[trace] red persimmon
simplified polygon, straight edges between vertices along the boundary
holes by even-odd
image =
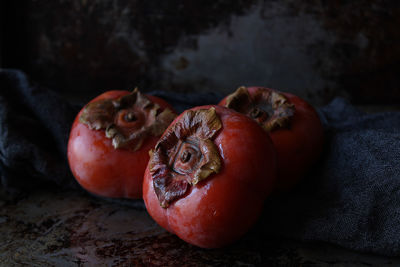
[[[70,168],[74,176],[81,186],[88,191],[97,195],[108,197],[127,198],[141,198],[143,175],[149,158],[148,151],[154,146],[165,129],[176,116],[171,106],[166,102],[158,97],[141,94],[136,88],[133,92],[125,91],[109,91],[102,94],[91,101],[79,112],[72,126],[68,144],[68,157]]]
[[[250,228],[260,215],[264,201],[272,189],[276,175],[275,151],[267,133],[248,117],[228,109],[218,106],[203,106],[187,110],[176,118],[160,139],[152,152],[143,183],[143,197],[148,212],[158,224],[187,242],[205,248],[212,248],[224,246],[238,239]]]
[[[233,94],[229,95],[222,100],[219,105],[230,108],[246,115],[255,120],[265,131],[269,133],[277,152],[277,157],[278,175],[276,187],[276,191],[287,191],[294,187],[305,175],[310,168],[317,160],[322,150],[323,144],[323,128],[318,115],[314,108],[304,100],[292,94],[277,91],[272,89],[261,87],[240,87]]]

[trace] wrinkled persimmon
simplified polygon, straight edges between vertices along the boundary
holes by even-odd
[[[158,224],[187,242],[200,247],[209,248],[221,247],[235,241],[248,231],[260,215],[264,201],[272,189],[276,175],[275,151],[267,133],[248,117],[228,109],[218,106],[202,106],[185,111],[173,121],[160,139],[152,152],[148,166],[146,170],[143,185],[143,197],[148,212]]]
[[[70,168],[75,178],[84,189],[99,196],[121,198],[141,198],[143,175],[149,158],[148,151],[154,146],[165,129],[176,116],[169,104],[158,97],[141,94],[136,88],[133,92],[125,91],[109,91],[102,94],[91,101],[79,112],[72,126],[68,144],[68,157]]]
[[[229,95],[222,100],[219,105],[230,108],[236,111],[244,114],[256,121],[265,131],[269,133],[277,152],[277,157],[278,175],[276,187],[276,191],[288,191],[294,187],[307,173],[318,158],[321,153],[323,145],[323,128],[318,115],[314,108],[304,100],[292,94],[277,91],[269,88],[261,87],[240,87],[233,94]]]

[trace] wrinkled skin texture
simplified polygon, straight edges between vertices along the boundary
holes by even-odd
[[[88,191],[99,196],[119,198],[130,198],[137,199],[142,197],[142,187],[143,175],[149,158],[148,151],[153,148],[159,137],[152,136],[148,136],[137,151],[133,151],[128,149],[115,149],[112,145],[111,139],[105,137],[105,130],[92,130],[85,124],[79,122],[79,118],[82,113],[83,108],[77,116],[72,126],[68,146],[68,157],[70,168],[74,176],[81,186]],[[92,100],[91,102],[106,98],[116,99],[131,92],[125,91],[109,91]],[[173,110],[171,106],[163,100],[157,97],[146,95],[150,100],[158,104],[163,109],[168,108]]]
[[[318,115],[314,108],[304,100],[292,94],[280,92],[287,98],[290,103],[294,105],[295,109],[294,115],[290,119],[290,123],[289,127],[285,127],[272,130],[270,134],[271,139],[276,149],[277,155],[278,176],[276,184],[276,192],[282,192],[289,191],[303,179],[307,173],[321,154],[323,146],[323,128]],[[248,92],[252,95],[261,88],[263,90],[272,90],[272,89],[260,87],[248,87]],[[225,97],[218,105],[225,106],[227,97]]]
[[[215,106],[218,115],[222,123],[222,127],[212,139],[218,149],[222,163],[221,169],[195,185],[191,186],[184,196],[171,203],[166,209],[161,206],[155,192],[149,165],[146,170],[143,185],[143,196],[148,212],[158,224],[187,242],[203,248],[216,248],[232,243],[248,231],[260,215],[264,201],[271,191],[276,177],[276,157],[274,148],[267,133],[260,128],[256,123],[246,116],[222,107]],[[211,106],[197,107],[191,110],[208,108]],[[175,123],[183,115],[181,114],[171,125]]]

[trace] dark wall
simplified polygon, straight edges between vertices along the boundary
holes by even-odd
[[[29,58],[29,52],[27,48],[29,44],[27,23],[29,22],[27,17],[28,13],[28,0],[22,0],[20,1],[0,1],[0,67],[28,69]]]
[[[280,1],[240,1],[218,0],[211,1],[105,0],[46,0],[28,1],[7,1],[4,8],[6,21],[2,36],[2,67],[22,68],[35,80],[70,96],[93,95],[109,89],[131,89],[137,85],[144,91],[157,89],[180,91],[218,91],[223,94],[228,93],[241,85],[261,85],[292,92],[305,98],[316,104],[324,104],[335,96],[344,96],[358,104],[400,104],[400,1],[311,0],[303,1],[286,0]]]

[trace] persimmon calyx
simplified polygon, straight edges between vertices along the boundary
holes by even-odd
[[[190,110],[186,111],[178,121],[171,127],[167,131],[155,146],[155,150],[150,153],[150,171],[153,181],[153,185],[161,206],[166,208],[174,201],[182,197],[188,191],[189,187],[194,185],[210,176],[211,174],[219,172],[221,167],[221,161],[218,149],[212,140],[223,126],[216,112],[214,107],[208,109]]]
[[[227,97],[225,107],[229,108],[241,113],[245,114],[253,119],[268,132],[270,132],[277,129],[290,127],[291,119],[295,112],[295,108],[284,95],[272,89],[268,90],[261,88],[256,90],[255,94],[251,95],[246,87],[241,86],[233,93]]]
[[[115,149],[120,148],[136,151],[141,147],[143,142],[149,135],[156,136],[160,136],[177,115],[167,108],[160,112],[161,107],[142,94],[135,88],[132,93],[122,96],[117,99],[102,99],[88,104],[84,109],[79,119],[80,122],[86,124],[90,129],[99,130],[103,129],[107,138],[112,139],[112,144]]]

